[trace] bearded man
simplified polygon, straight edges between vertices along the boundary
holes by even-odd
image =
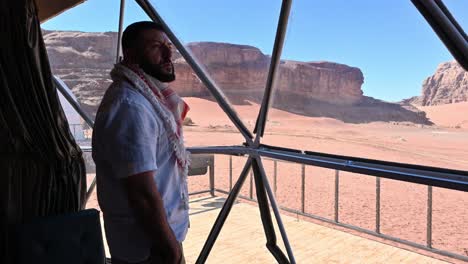
[[[145,21],[134,23],[126,28],[122,36],[123,62],[116,64],[111,73],[113,82],[105,94],[97,113],[93,133],[93,156],[96,166],[97,189],[98,201],[103,213],[105,232],[113,264],[130,263],[185,263],[181,243],[185,238],[189,225],[187,180],[188,156],[183,143],[182,122],[189,108],[177,94],[167,87],[167,83],[175,80],[174,67],[171,58],[171,45],[160,24]]]

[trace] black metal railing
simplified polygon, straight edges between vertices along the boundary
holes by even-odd
[[[263,159],[273,161],[273,192],[275,197],[277,195],[278,171],[278,166],[282,163],[296,164],[301,167],[300,182],[300,210],[285,206],[280,206],[281,210],[303,216],[312,219],[323,221],[335,225],[384,239],[389,240],[442,255],[466,261],[468,261],[468,257],[460,254],[445,250],[438,249],[433,247],[432,238],[433,225],[432,221],[433,213],[433,186],[427,185],[427,195],[426,236],[426,243],[423,244],[382,233],[381,228],[381,177],[375,177],[375,225],[373,230],[341,222],[339,213],[340,203],[340,170],[335,170],[334,185],[334,211],[332,219],[306,212],[306,195],[307,191],[305,182],[307,177],[306,172],[306,166],[310,165],[268,158]],[[219,188],[213,185],[214,191],[223,194],[228,194],[232,188],[233,182],[232,173],[233,175],[233,157],[229,155],[229,164],[228,168],[229,178],[229,190]],[[253,195],[253,182],[249,181],[248,191],[248,196],[244,195],[240,195],[237,197],[253,202],[257,202]]]

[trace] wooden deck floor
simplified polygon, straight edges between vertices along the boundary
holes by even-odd
[[[282,215],[283,220],[297,263],[422,263],[448,263],[442,261],[375,241],[330,228],[297,219],[293,217]],[[206,263],[277,263],[265,246],[265,239],[258,209],[258,207],[244,203],[236,203],[233,208]],[[187,263],[194,263],[225,200],[219,197],[210,198],[200,198],[191,200],[191,210],[190,214],[191,224],[188,235],[183,245]],[[279,244],[285,252],[280,235],[277,231]]]

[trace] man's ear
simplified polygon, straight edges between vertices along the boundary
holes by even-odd
[[[123,50],[123,56],[125,60],[126,61],[130,63],[134,63],[140,60],[139,59],[137,56],[138,55],[135,49],[130,48],[126,48],[128,49]]]

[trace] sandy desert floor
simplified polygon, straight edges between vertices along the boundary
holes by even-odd
[[[375,159],[463,170],[468,171],[468,103],[426,107],[421,108],[436,125],[430,126],[417,125],[409,123],[387,123],[379,122],[364,124],[349,124],[329,118],[315,118],[298,115],[275,109],[271,109],[263,143],[291,148]],[[428,186],[381,179],[381,232],[390,235],[422,244],[426,244]],[[468,193],[437,188],[433,188],[432,242],[434,248],[443,249],[468,256]],[[195,125],[184,127],[187,146],[239,145],[244,142],[241,135],[216,103],[198,98],[185,98],[191,108],[188,115],[193,121]],[[376,177],[344,172],[340,172],[339,197],[339,218],[341,222],[373,230],[376,222]],[[305,212],[332,219],[334,215],[334,190],[335,170],[306,166]],[[301,172],[301,164],[279,162],[277,166],[277,200],[281,205],[300,210]],[[215,160],[215,174],[216,188],[229,190],[229,160],[228,156],[216,155]],[[253,103],[249,105],[235,106],[237,112],[248,128],[253,129],[258,112],[259,106]],[[208,188],[208,176],[189,177],[190,192]],[[245,157],[233,157],[233,177],[235,182],[245,162]],[[265,159],[264,164],[271,183],[273,181],[273,161]],[[241,193],[249,196],[249,185],[247,181]],[[94,196],[90,205],[96,204]]]
[[[432,126],[417,125],[409,123],[388,123],[378,122],[366,124],[349,124],[329,118],[314,118],[297,115],[275,109],[271,110],[263,143],[276,146],[384,160],[463,170],[468,170],[468,103],[425,107],[421,108],[436,125]],[[427,186],[385,179],[381,179],[381,232],[423,244],[426,242],[427,203],[428,190]],[[468,255],[468,230],[464,227],[468,220],[468,194],[440,188],[433,188],[433,225],[432,235],[434,247]],[[229,145],[237,145],[244,140],[216,103],[198,98],[185,98],[191,107],[189,114],[196,126],[185,127],[185,136],[188,146]],[[375,226],[376,188],[376,177],[344,172],[340,172],[340,196],[339,215],[340,221],[373,230]],[[306,165],[306,212],[333,219],[334,213],[334,183],[335,171]],[[277,199],[281,205],[300,210],[301,172],[301,164],[279,162],[277,166]],[[217,154],[215,162],[216,172],[216,186],[225,189],[229,189],[229,164],[228,157]],[[235,106],[237,113],[251,130],[254,125],[260,106],[253,104]],[[233,177],[237,178],[246,160],[241,157],[234,157],[233,162]],[[273,162],[266,160],[264,165],[272,183]],[[247,183],[243,189],[243,194],[248,196],[250,187]],[[203,178],[199,184],[207,184],[208,180]],[[193,182],[191,186],[194,190],[198,184]]]

